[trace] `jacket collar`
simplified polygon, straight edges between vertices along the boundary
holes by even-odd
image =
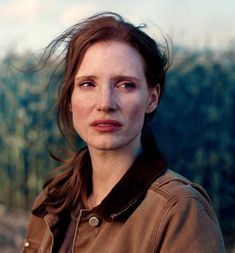
[[[107,221],[116,220],[121,220],[126,218],[133,212],[143,199],[148,189],[153,182],[166,171],[166,163],[159,151],[155,143],[152,141],[147,143],[150,145],[143,145],[142,153],[138,156],[132,165],[126,173],[99,205],[91,210],[99,217]],[[32,211],[34,215],[42,217],[47,216],[53,215],[48,213],[45,203],[45,197]],[[80,153],[81,159],[89,157],[89,152],[87,148]],[[88,159],[88,163],[85,163],[85,165],[90,166],[90,162]],[[83,168],[89,171],[88,168]]]
[[[159,157],[156,152],[156,147],[153,149],[144,149],[142,153],[138,157],[126,173],[111,191],[98,206],[92,210],[101,218],[108,221],[126,218],[133,212],[143,199],[148,189],[153,182],[161,175],[165,172],[166,168],[166,164],[159,154]]]

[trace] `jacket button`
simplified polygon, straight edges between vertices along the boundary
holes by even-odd
[[[29,247],[30,244],[27,240],[24,244],[24,247],[27,247],[25,248]]]
[[[93,216],[89,219],[89,224],[93,227],[95,227],[99,225],[99,219],[97,217]]]

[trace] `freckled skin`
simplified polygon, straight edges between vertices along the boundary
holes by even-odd
[[[144,116],[146,112],[151,112],[156,108],[159,95],[159,87],[149,89],[144,72],[144,65],[143,60],[138,51],[129,45],[122,42],[108,41],[110,42],[98,42],[92,45],[86,52],[75,78],[74,88],[71,99],[71,109],[74,128],[84,141],[87,143],[88,147],[99,150],[115,150],[130,146],[138,148],[140,145],[140,136],[144,121]],[[114,120],[118,122],[122,125],[116,128],[112,131],[99,131],[91,125],[96,120],[105,120]]]

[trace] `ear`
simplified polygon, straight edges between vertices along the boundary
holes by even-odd
[[[160,94],[160,86],[158,83],[154,88],[150,88],[149,91],[149,102],[146,109],[146,113],[150,113],[154,111],[157,108]]]

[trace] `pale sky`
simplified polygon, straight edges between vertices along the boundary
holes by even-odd
[[[29,49],[32,50],[39,50],[44,47],[54,38],[61,33],[67,28],[81,19],[98,12],[107,10],[117,12],[122,15],[135,24],[146,23],[154,34],[158,27],[170,36],[174,44],[181,44],[188,47],[195,48],[204,48],[207,46],[214,48],[226,48],[232,41],[235,46],[235,0],[131,0],[98,0],[94,1],[86,0],[0,0],[0,46],[1,50],[0,55],[2,55],[8,50],[13,50],[20,51]]]

